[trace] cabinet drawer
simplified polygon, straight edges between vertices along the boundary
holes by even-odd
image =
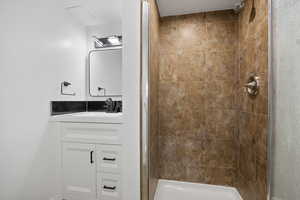
[[[86,123],[62,123],[61,130],[61,137],[62,141],[76,142],[87,143],[92,143],[113,144],[121,144],[121,136],[120,131],[121,125],[117,124],[106,124]]]
[[[121,179],[119,175],[114,174],[102,173],[98,173],[97,182],[98,182],[97,187],[97,199],[102,200],[120,200],[121,198]]]
[[[121,171],[121,146],[113,145],[98,145],[96,146],[97,154],[97,165],[98,171],[103,172],[116,173],[120,173]]]

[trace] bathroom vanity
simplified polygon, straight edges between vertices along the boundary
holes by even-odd
[[[51,116],[51,121],[57,122],[60,146],[61,174],[61,196],[57,199],[70,200],[121,200],[122,188],[121,184],[122,174],[122,134],[121,130],[122,120],[122,87],[121,82],[122,78],[121,74],[122,64],[122,36],[111,36],[106,38],[100,38],[94,37],[95,43],[94,49],[89,52],[88,57],[88,61],[87,100],[93,101],[54,101],[51,102]],[[62,90],[70,87],[71,83],[64,81],[61,86]],[[70,93],[65,93],[61,92],[62,95],[70,95]],[[61,114],[70,112],[72,114]],[[98,45],[103,43],[103,47]],[[94,101],[98,99],[103,101]],[[98,111],[96,112],[87,112],[89,111]],[[72,95],[76,95],[75,91]]]
[[[122,121],[122,113],[90,112],[82,112],[78,113],[61,115],[51,117],[51,122],[56,122],[59,127],[61,148],[61,173],[62,195],[64,200],[120,200],[122,193],[121,183],[122,179],[122,133],[121,129]]]

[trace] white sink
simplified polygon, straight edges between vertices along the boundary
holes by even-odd
[[[122,113],[115,113],[97,112],[81,112],[77,113],[65,114],[63,115],[51,116],[50,121],[59,122],[85,122],[104,123],[118,123],[118,124],[122,123]]]
[[[118,117],[122,116],[122,113],[114,113],[98,112],[79,112],[81,113],[77,113],[69,114],[76,117],[107,117],[111,118],[114,117]]]

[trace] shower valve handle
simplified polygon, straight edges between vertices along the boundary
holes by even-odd
[[[245,85],[246,92],[251,96],[255,96],[258,95],[259,89],[259,77],[255,75],[251,75],[248,80],[248,81]]]
[[[253,82],[250,82],[246,84],[245,85],[246,88],[255,89],[257,86],[257,82],[255,81],[251,81]]]

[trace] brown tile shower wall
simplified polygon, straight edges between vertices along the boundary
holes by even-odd
[[[160,28],[159,101],[159,137],[160,167],[160,178],[213,184],[234,185],[236,181],[236,176],[238,149],[238,125],[237,121],[238,115],[237,97],[238,83],[237,49],[238,45],[238,17],[230,11],[222,11],[171,17],[165,17],[160,20]]]
[[[149,199],[153,200],[159,176],[159,157],[158,146],[159,142],[158,131],[158,94],[159,60],[159,17],[157,5],[155,0],[149,0],[150,6],[150,59],[150,84],[150,132],[149,139],[150,149],[149,168],[150,166],[149,173]]]
[[[251,17],[251,12],[253,5],[253,0],[246,0],[245,7],[239,15],[239,90],[238,94],[239,116],[239,142],[240,146],[239,161],[237,177],[239,188],[244,200],[267,200],[267,137],[268,115],[268,0],[255,0],[254,5],[256,9],[256,13],[255,17]],[[243,90],[243,86],[246,82],[249,76],[253,72],[260,76],[261,89],[259,95],[255,98],[250,98]]]
[[[159,161],[155,161],[160,164],[159,174],[160,178],[216,184],[237,186],[245,200],[267,200],[267,137],[268,115],[268,11],[267,0],[255,0],[255,17],[251,12],[253,4],[252,0],[246,0],[245,7],[238,16],[229,11],[215,12],[162,18],[160,22],[160,40],[155,49],[160,45],[160,52],[155,55],[159,57],[159,108],[158,112],[159,126]],[[259,95],[255,98],[249,97],[245,92],[243,87],[251,73],[257,73],[260,77],[261,88]]]

